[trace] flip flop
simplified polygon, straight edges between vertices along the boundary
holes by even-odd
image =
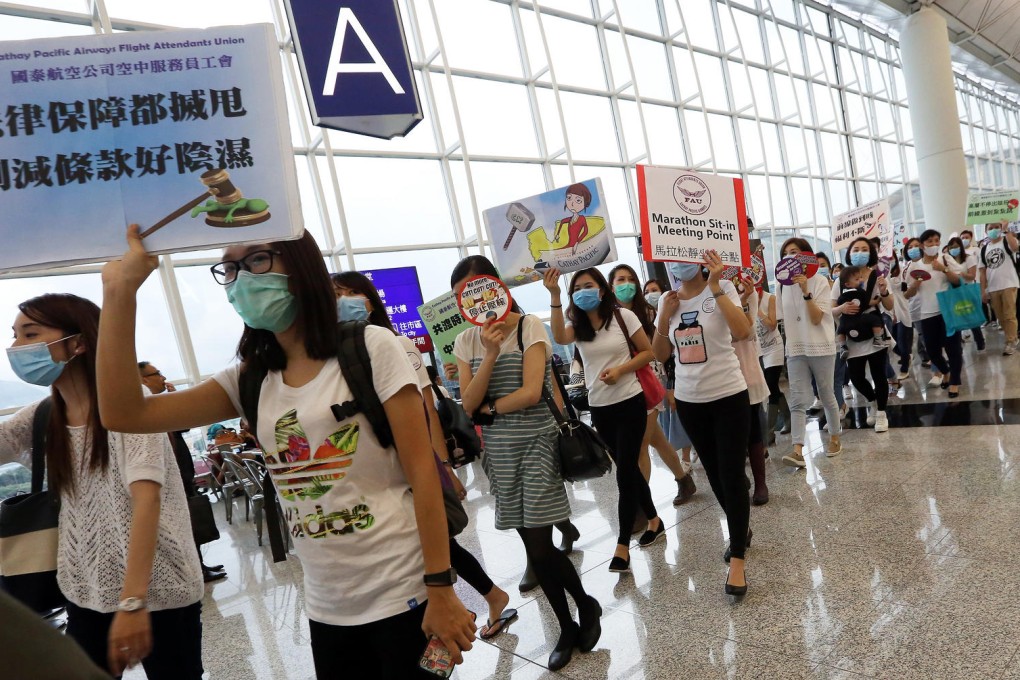
[[[501,617],[495,622],[488,622],[485,628],[485,633],[479,633],[479,637],[483,640],[488,640],[493,638],[500,634],[511,622],[518,618],[518,614],[517,610],[512,608],[503,610]]]

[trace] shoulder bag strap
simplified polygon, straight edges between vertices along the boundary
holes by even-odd
[[[49,424],[52,407],[52,397],[47,397],[39,403],[33,416],[32,429],[32,466],[31,473],[32,477],[31,488],[32,493],[40,493],[42,489],[46,467],[46,453],[47,431]]]
[[[622,315],[618,307],[613,310],[615,318],[625,338],[632,358],[638,353],[638,351],[629,334],[626,324],[624,323]]]

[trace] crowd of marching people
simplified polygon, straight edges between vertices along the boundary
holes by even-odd
[[[470,327],[455,339],[455,365],[428,367],[413,343],[396,333],[372,280],[354,271],[331,276],[310,233],[297,240],[226,248],[211,273],[244,323],[235,364],[187,390],[144,391],[135,352],[137,292],[158,264],[144,249],[136,227],[128,229],[128,252],[103,270],[103,308],[72,294],[47,294],[21,303],[8,355],[14,372],[26,382],[52,388],[51,396],[0,423],[0,463],[17,462],[44,464],[50,493],[60,500],[56,578],[68,605],[68,634],[97,666],[115,676],[141,662],[149,678],[201,678],[203,567],[188,522],[187,496],[169,434],[241,416],[262,448],[285,528],[303,567],[305,606],[317,676],[426,677],[429,664],[460,664],[476,639],[497,637],[518,617],[509,594],[494,584],[476,556],[457,542],[456,510],[466,494],[457,473],[466,441],[480,434],[481,462],[495,506],[495,529],[517,532],[529,564],[520,589],[541,588],[559,624],[548,666],[555,670],[599,645],[602,610],[567,555],[581,534],[571,522],[562,425],[582,401],[592,438],[612,459],[617,494],[616,547],[608,571],[627,575],[633,550],[648,550],[663,539],[668,523],[650,492],[653,452],[676,482],[676,507],[698,496],[694,473],[703,474],[729,528],[723,594],[739,599],[747,593],[753,509],[770,503],[766,472],[770,449],[789,466],[806,468],[809,418],[827,432],[822,453],[829,458],[851,453],[842,438],[851,402],[866,408],[863,423],[879,434],[889,429],[888,403],[907,380],[956,400],[963,388],[965,335],[980,354],[992,345],[991,322],[1003,333],[1003,355],[1017,352],[1018,240],[1004,225],[992,224],[980,242],[969,229],[950,237],[928,229],[883,257],[878,239],[856,238],[838,263],[796,236],[782,243],[778,256],[813,262],[783,286],[752,280],[745,271],[731,279],[718,253],[708,250],[702,263],[666,263],[670,281],[642,278],[628,265],[573,272],[566,285],[559,270],[547,270],[549,325],[515,304],[505,318]],[[461,261],[449,275],[453,292],[478,276],[500,279],[492,262],[477,254]],[[459,577],[481,594],[489,607],[477,624],[452,587]],[[987,311],[961,316],[943,302],[946,292],[963,290]],[[561,367],[552,342],[572,347],[574,362]],[[459,384],[459,406],[441,386],[441,375]],[[455,432],[456,407],[470,420]]]

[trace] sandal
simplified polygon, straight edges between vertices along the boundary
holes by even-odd
[[[499,635],[510,623],[518,618],[518,613],[516,609],[509,608],[503,611],[501,617],[494,622],[488,622],[486,626],[479,633],[479,638],[483,640],[489,640]]]

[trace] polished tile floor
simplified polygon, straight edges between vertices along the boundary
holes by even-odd
[[[491,644],[479,641],[456,678],[850,678],[1020,678],[1020,610],[1015,599],[1020,582],[1015,548],[1020,540],[1020,426],[993,424],[994,419],[975,418],[969,426],[895,428],[881,436],[865,429],[846,432],[842,456],[826,459],[817,430],[809,431],[811,454],[806,472],[783,467],[780,460],[790,441],[781,436],[768,465],[771,503],[752,510],[753,544],[748,554],[749,595],[740,603],[723,595],[726,525],[698,464],[693,468],[700,491],[690,504],[674,510],[675,484],[658,461],[652,476],[653,497],[668,527],[667,540],[646,551],[632,550],[633,575],[607,572],[615,540],[616,490],[611,477],[572,487],[571,501],[582,536],[572,557],[588,590],[604,604],[603,637],[593,653],[579,655],[557,675],[543,668],[557,633],[552,612],[538,590],[521,597],[516,588],[526,562],[517,535],[493,530],[493,503],[478,465],[460,472],[468,489],[472,522],[460,542],[477,555],[520,613],[520,619]],[[207,562],[227,564],[229,579],[206,587],[204,652],[210,679],[313,678],[299,562],[273,564],[240,511],[219,542],[207,548]],[[1020,357],[1001,357],[1002,334],[990,332],[988,352],[977,356],[968,343],[965,386],[953,409],[971,409],[968,403],[1020,397]],[[890,404],[920,413],[925,404],[948,403],[945,392],[912,378]],[[461,583],[457,589],[471,610],[486,612],[482,598]],[[917,366],[914,378],[930,377]]]

